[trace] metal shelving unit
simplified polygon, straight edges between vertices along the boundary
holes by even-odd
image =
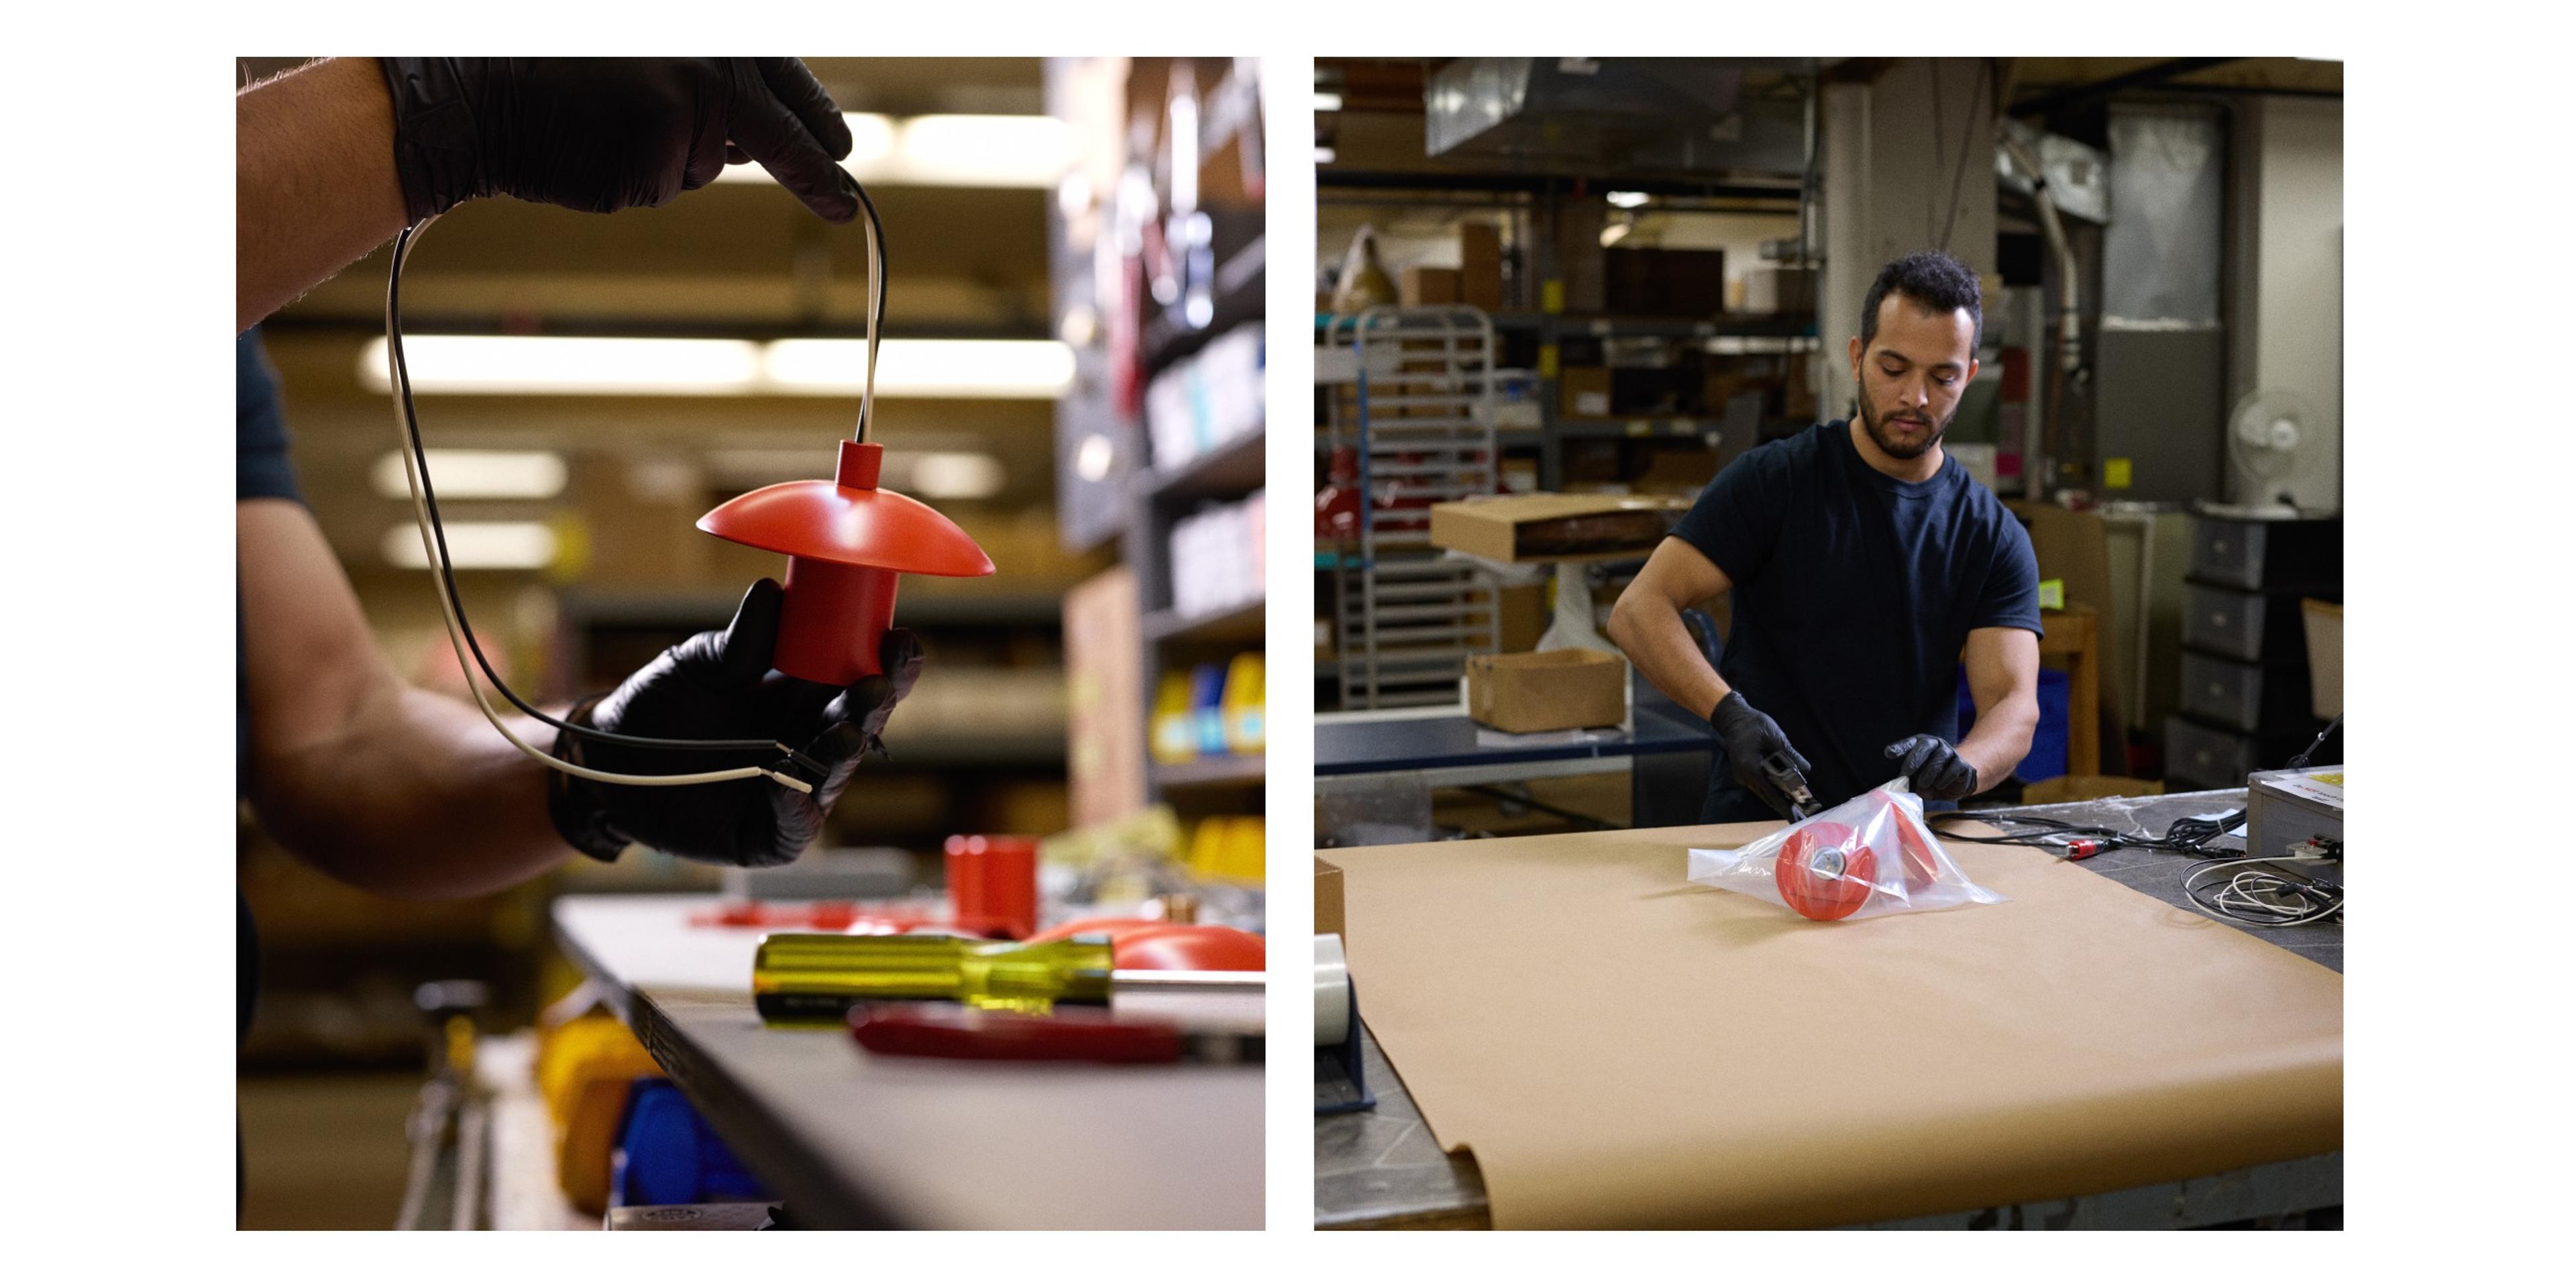
[[[1715,444],[1723,413],[1626,415],[1580,419],[1563,415],[1558,372],[1563,346],[1571,340],[1665,339],[1703,342],[1724,356],[1815,352],[1818,346],[1813,313],[1718,313],[1701,318],[1542,311],[1530,308],[1540,284],[1560,279],[1553,238],[1541,234],[1562,218],[1562,202],[1578,192],[1620,188],[1710,203],[1710,208],[1793,214],[1799,176],[1741,176],[1725,182],[1621,176],[1574,177],[1434,171],[1394,173],[1324,168],[1316,173],[1320,193],[1377,204],[1458,210],[1463,217],[1489,216],[1512,225],[1520,252],[1517,307],[1493,312],[1489,319],[1498,335],[1535,343],[1539,378],[1534,395],[1539,428],[1506,432],[1500,439],[1507,451],[1536,453],[1539,489],[1554,491],[1564,487],[1564,445],[1570,441],[1635,438]],[[1767,416],[1759,427],[1763,439],[1792,433],[1807,421]],[[1315,322],[1319,341],[1348,319],[1324,314]],[[1470,194],[1489,194],[1483,204],[1462,200]]]
[[[1438,503],[1496,492],[1499,448],[1495,425],[1495,335],[1483,311],[1459,305],[1429,308],[1377,308],[1327,324],[1325,351],[1349,356],[1318,367],[1318,383],[1327,385],[1327,419],[1321,443],[1328,460],[1352,452],[1360,498],[1358,530],[1331,567],[1336,615],[1336,671],[1343,710],[1432,705],[1453,701],[1467,655],[1500,650],[1500,598],[1490,576],[1474,566],[1444,559],[1429,543],[1428,508]]]

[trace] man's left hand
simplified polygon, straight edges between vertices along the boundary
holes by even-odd
[[[1918,734],[1886,747],[1885,756],[1899,762],[1913,792],[1927,799],[1962,801],[1975,793],[1980,783],[1977,769],[1960,756],[1952,744],[1934,735]]]

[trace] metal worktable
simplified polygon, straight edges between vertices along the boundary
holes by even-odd
[[[1121,1066],[958,1061],[876,1056],[859,1048],[843,1026],[766,1026],[754,1012],[749,985],[759,930],[690,926],[689,914],[721,902],[706,896],[615,895],[560,898],[553,909],[558,940],[714,1128],[805,1228],[1258,1228],[1263,1222],[1263,1072],[1258,1066]]]
[[[1443,1153],[1390,1063],[1366,1030],[1362,1000],[1364,1074],[1377,1098],[1375,1110],[1315,1119],[1315,1224],[1318,1229],[1417,1228],[1485,1228],[1490,1222],[1481,1175],[1471,1155]],[[2341,1207],[2343,1158],[2340,1151],[2219,1174],[2046,1203],[1974,1210],[1882,1223],[1877,1228],[2184,1228],[2263,1220]],[[2244,807],[2244,789],[2010,808],[2006,811],[2161,835],[2178,819]],[[2181,876],[2194,860],[2176,855],[2122,849],[2083,863],[2088,870],[2187,910],[2195,910],[2181,891]],[[2337,920],[2290,928],[2237,928],[2341,973],[2344,928]],[[1363,998],[1367,981],[1356,979]]]
[[[1463,706],[1319,715],[1315,725],[1315,775],[1321,779],[1408,775],[1425,788],[1475,786],[1587,774],[1627,772],[1631,775],[1631,827],[1695,822],[1716,738],[1704,720],[1686,718],[1667,702],[1642,696],[1632,706],[1628,727],[1513,735],[1482,727],[1467,716]],[[1667,817],[1673,810],[1685,810],[1690,817]]]

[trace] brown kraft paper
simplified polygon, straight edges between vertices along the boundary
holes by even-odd
[[[1367,1021],[1445,1150],[1474,1152],[1498,1227],[1829,1226],[2069,1198],[2340,1149],[2342,1113],[2342,979],[2336,972],[2031,848],[1945,843],[1963,871],[2011,902],[1837,923],[1810,922],[1762,900],[1685,882],[1687,848],[1748,845],[1774,825],[1742,824],[1332,850],[1344,877],[1349,963]]]

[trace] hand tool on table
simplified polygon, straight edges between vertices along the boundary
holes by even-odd
[[[847,1018],[857,1043],[877,1054],[989,1060],[1087,1061],[1101,1063],[1161,1063],[1260,1064],[1263,1058],[1263,1036],[1257,1032],[1185,1028],[1175,1024],[1112,1019],[1071,1008],[1043,1016],[944,1003],[866,1003],[850,1008]]]
[[[1243,992],[1258,996],[1265,977],[1258,971],[1117,970],[1109,937],[1088,935],[1044,943],[990,943],[935,936],[905,935],[865,936],[784,933],[766,936],[754,957],[753,988],[757,1010],[766,1020],[840,1020],[853,1003],[876,1001],[952,1001],[983,1009],[1045,1014],[1059,1004],[1102,1004],[1140,992]]]

